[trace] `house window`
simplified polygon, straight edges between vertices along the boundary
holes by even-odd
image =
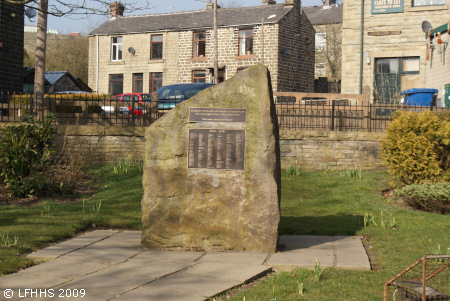
[[[133,93],[143,93],[143,74],[141,73],[137,73],[133,74]]]
[[[375,78],[374,97],[374,101],[380,103],[398,103],[400,99],[399,93],[405,90],[419,87],[420,79],[419,71],[420,61],[419,57],[406,57],[404,58],[379,58],[375,59]]]
[[[414,7],[421,6],[426,6],[441,5],[445,5],[446,3],[446,1],[444,0],[413,0],[413,5]]]
[[[158,90],[162,87],[162,81],[163,73],[159,72],[157,73],[150,73],[150,81],[149,86],[150,90],[149,92],[151,93]]]
[[[111,41],[111,61],[121,61],[122,59],[122,37],[113,37]]]
[[[199,33],[194,33],[194,38],[193,57],[203,57],[205,56],[206,40],[206,34],[205,32],[201,32]]]
[[[123,94],[123,74],[111,74],[109,77],[109,93],[113,95],[122,94]]]
[[[151,38],[151,59],[162,59],[163,53],[163,35],[152,35]]]
[[[326,33],[322,32],[323,33],[316,33],[315,36],[315,45],[316,51],[321,51],[325,50],[326,42]]]
[[[239,33],[239,55],[246,55],[253,54],[253,29],[247,29],[245,30],[240,30]]]
[[[206,72],[204,71],[193,71],[192,80],[193,83],[205,83],[206,81]]]

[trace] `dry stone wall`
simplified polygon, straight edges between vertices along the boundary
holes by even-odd
[[[356,166],[366,170],[377,170],[384,169],[380,152],[380,142],[386,134],[380,133],[340,132],[312,131],[280,131],[281,166],[283,170],[291,164],[298,164],[305,170],[322,170],[326,164],[336,170],[340,170]],[[113,126],[108,127],[86,126],[58,126],[55,149],[60,150],[65,141],[80,146],[85,152],[89,150],[90,155],[95,163],[115,163],[124,155],[144,159],[144,136],[145,128],[140,128]]]

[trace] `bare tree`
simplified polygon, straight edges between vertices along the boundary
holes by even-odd
[[[330,21],[324,20],[321,25],[314,26],[320,38],[316,38],[316,40],[322,40],[322,43],[316,43],[316,63],[324,63],[326,70],[326,75],[329,79],[334,80],[342,79],[341,78],[342,50],[342,23],[331,23]]]
[[[218,3],[221,8],[238,8],[243,6],[243,1],[239,0],[222,0],[224,1],[219,1]]]
[[[39,0],[38,7],[38,19],[36,45],[35,68],[35,103],[44,96],[45,82],[45,72],[46,50],[47,18],[48,14],[59,16],[73,17],[77,19],[87,18],[90,15],[109,15],[111,3],[104,0],[73,0],[54,0],[49,4],[49,0]],[[144,0],[144,5],[137,6],[137,2],[128,3],[125,1],[119,4],[115,2],[116,5],[123,5],[123,8],[130,12],[149,8],[149,4],[148,0]],[[1,2],[35,8],[38,0],[0,0]]]

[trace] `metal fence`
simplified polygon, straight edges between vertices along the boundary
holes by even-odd
[[[23,115],[32,115],[37,119],[42,119],[49,113],[54,113],[56,117],[55,124],[70,125],[128,126],[149,126],[181,101],[175,100],[172,104],[166,101],[158,105],[157,101],[136,102],[110,102],[97,96],[85,95],[73,98],[73,95],[51,95],[35,101],[31,95],[14,95],[0,94],[0,122],[20,122]],[[384,132],[391,122],[393,113],[400,110],[421,112],[426,111],[450,111],[450,108],[380,104],[365,104],[362,100],[355,104],[345,99],[328,100],[324,99],[318,99],[304,100],[289,96],[277,96],[276,111],[280,130],[299,130],[350,131],[375,132]]]
[[[316,102],[306,103],[288,102],[277,102],[276,108],[280,130],[319,130],[342,131],[379,132],[384,132],[391,122],[393,113],[397,111],[409,111],[420,112],[429,111],[450,112],[450,108],[446,108],[429,106],[412,106],[400,105],[378,104],[366,104],[353,105],[349,104],[345,101],[333,100],[331,104]]]

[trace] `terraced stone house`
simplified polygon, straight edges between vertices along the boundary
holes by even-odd
[[[210,3],[207,9],[174,13],[131,16],[123,16],[123,5],[116,2],[111,5],[111,19],[90,33],[89,44],[89,86],[98,92],[116,94],[134,92],[153,92],[163,85],[179,83],[202,82],[213,82],[214,58],[213,9]],[[218,42],[219,82],[229,79],[239,71],[261,62],[262,48],[262,20],[264,19],[264,62],[271,72],[273,91],[287,91],[312,92],[314,88],[314,50],[315,30],[301,9],[300,0],[286,0],[281,5],[272,0],[263,0],[261,6],[236,8],[218,8]]]

